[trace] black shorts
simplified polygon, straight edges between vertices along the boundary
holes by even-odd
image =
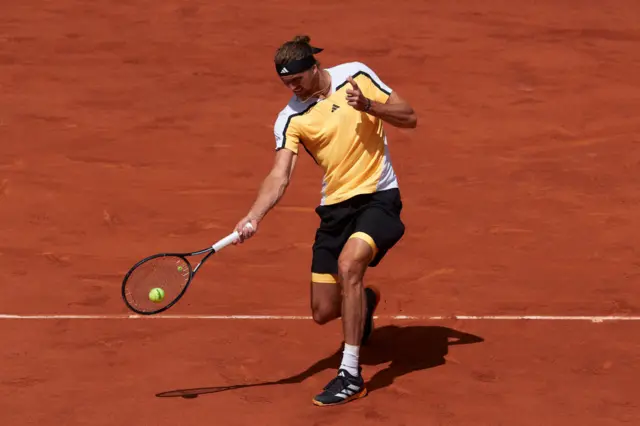
[[[377,266],[389,249],[393,247],[403,236],[405,227],[400,217],[402,206],[400,192],[397,188],[368,194],[358,195],[336,204],[316,207],[316,212],[320,219],[320,225],[316,231],[311,269],[313,282],[328,283],[335,283],[337,279],[338,267],[338,259],[342,250],[348,239],[356,237],[364,240],[372,247],[374,254],[369,266],[373,267]]]

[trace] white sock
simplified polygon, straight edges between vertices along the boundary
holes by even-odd
[[[359,351],[360,347],[351,345],[345,343],[343,353],[342,363],[341,364],[340,369],[344,369],[348,372],[353,376],[359,376]]]

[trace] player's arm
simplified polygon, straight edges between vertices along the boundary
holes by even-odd
[[[274,164],[270,172],[264,180],[261,186],[256,199],[247,216],[253,220],[260,222],[269,211],[274,207],[284,194],[289,183],[294,169],[297,156],[291,151],[287,149],[281,149],[276,152]]]
[[[358,110],[379,118],[384,121],[396,127],[405,128],[415,128],[417,125],[417,116],[410,104],[399,96],[395,91],[391,92],[385,102],[379,102],[373,99],[365,97],[362,91],[353,78],[349,77],[348,80],[352,87],[351,89],[347,90],[347,102],[353,107]]]
[[[390,95],[385,104],[372,100],[368,100],[369,106],[366,112],[396,127],[405,128],[415,128],[417,125],[417,116],[409,103],[403,99],[394,91]]]
[[[289,149],[281,149],[276,152],[274,164],[271,170],[262,182],[255,201],[248,213],[237,225],[236,230],[241,234],[240,242],[247,238],[251,237],[258,229],[258,224],[283,196],[289,184],[295,165],[297,159],[297,155]],[[247,223],[253,224],[253,229],[245,229]]]

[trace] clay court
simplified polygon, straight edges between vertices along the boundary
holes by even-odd
[[[101,425],[375,425],[601,426],[640,424],[640,291],[640,117],[639,4],[634,1],[378,1],[257,2],[32,0],[6,2],[0,15],[0,310],[0,423],[8,426]],[[367,278],[384,292],[375,333],[361,356],[370,395],[341,407],[315,408],[310,400],[336,372],[342,335],[339,321],[320,327],[309,319],[309,266],[322,174],[303,152],[288,192],[251,241],[221,251],[205,265],[183,299],[161,318],[131,318],[120,296],[121,279],[133,262],[159,251],[199,251],[230,232],[249,207],[274,155],[273,121],[290,96],[273,71],[272,58],[278,44],[304,32],[325,51],[318,57],[326,67],[348,61],[363,61],[413,105],[419,117],[418,129],[406,132],[387,126],[393,163],[403,192],[405,237]]]

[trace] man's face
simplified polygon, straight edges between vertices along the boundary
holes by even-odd
[[[317,67],[313,66],[311,69],[300,73],[281,77],[282,82],[299,98],[303,99],[311,95],[315,85],[315,78],[317,74]]]

